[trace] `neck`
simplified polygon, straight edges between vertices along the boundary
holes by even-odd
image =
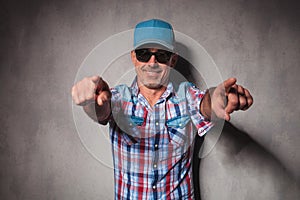
[[[139,84],[139,88],[140,92],[146,99],[152,108],[165,91],[166,90],[166,86],[162,86],[158,88],[149,88],[143,85],[141,87]]]

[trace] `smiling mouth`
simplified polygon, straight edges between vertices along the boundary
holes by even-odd
[[[160,71],[155,71],[143,70],[143,72],[151,74],[160,74],[162,72]]]
[[[151,76],[155,76],[159,75],[162,71],[160,70],[143,70],[143,72]]]
[[[161,73],[163,71],[161,70],[150,70],[144,69],[141,71],[151,73]]]

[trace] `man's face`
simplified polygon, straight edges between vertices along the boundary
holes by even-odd
[[[137,50],[131,52],[131,58],[133,63],[135,67],[135,70],[137,74],[137,79],[139,86],[144,86],[150,89],[158,89],[167,84],[169,79],[170,67],[174,67],[177,58],[176,54],[173,54],[164,50],[159,49],[155,48],[149,48],[145,49],[141,49]]]

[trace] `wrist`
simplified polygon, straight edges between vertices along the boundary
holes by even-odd
[[[211,97],[215,89],[215,87],[207,89],[205,93],[201,102],[200,109],[201,114],[202,114],[205,119],[206,120],[211,121],[212,118],[214,114],[212,108]]]

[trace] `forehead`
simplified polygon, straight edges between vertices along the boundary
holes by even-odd
[[[162,49],[154,48],[146,48],[148,51],[153,52],[158,52],[156,51],[160,50]]]

